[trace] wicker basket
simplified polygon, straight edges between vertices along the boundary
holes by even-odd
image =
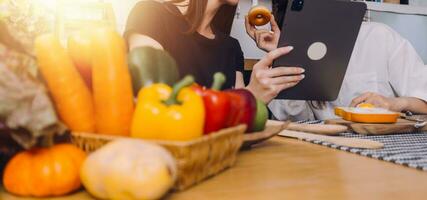
[[[161,141],[152,141],[166,148],[175,158],[177,162],[177,170],[178,168],[177,180],[174,187],[175,190],[183,190],[221,172],[234,164],[236,159],[237,154],[243,142],[243,135],[246,129],[246,125],[240,125],[235,127],[224,129],[212,134],[187,142]],[[96,150],[112,140],[118,139],[124,137],[97,134],[91,133],[72,133],[72,143],[89,153]]]

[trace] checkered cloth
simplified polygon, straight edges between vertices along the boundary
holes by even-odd
[[[341,146],[316,140],[310,142],[345,151],[381,160],[386,161],[405,166],[425,171],[427,172],[427,132],[416,132],[412,133],[399,134],[387,135],[361,135],[353,133],[344,133],[340,136],[354,138],[375,140],[384,144],[384,148],[376,150],[368,149],[363,149]],[[302,121],[298,123],[315,124],[324,123],[321,121]]]

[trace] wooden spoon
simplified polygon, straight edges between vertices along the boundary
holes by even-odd
[[[287,128],[289,130],[305,132],[313,133],[323,135],[335,135],[348,131],[348,127],[343,125],[327,124],[306,124],[290,123]]]
[[[379,142],[367,139],[347,138],[343,137],[339,137],[320,135],[302,132],[288,130],[284,130],[279,133],[280,136],[282,136],[299,139],[304,140],[302,139],[309,140],[317,140],[327,142],[338,145],[343,146],[358,148],[369,149],[376,149],[383,148],[384,144]]]

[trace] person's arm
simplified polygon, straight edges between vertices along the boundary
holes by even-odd
[[[414,48],[409,41],[402,37],[396,32],[389,28],[389,30],[393,36],[392,45],[390,45],[390,55],[388,69],[390,83],[399,97],[393,102],[397,107],[405,111],[410,111],[414,113],[427,114],[427,77],[426,79],[427,71],[427,67]]]
[[[129,50],[139,47],[145,46],[149,46],[158,49],[164,49],[163,45],[167,40],[166,34],[163,25],[167,19],[164,15],[167,11],[162,3],[156,2],[147,1],[143,1],[136,4],[130,13],[127,22],[125,30],[124,37],[127,42]]]
[[[385,108],[386,109],[397,112],[408,111],[415,113],[423,114],[427,114],[427,102],[421,99],[414,97],[386,97],[376,93],[368,92],[352,100],[351,106],[355,108],[358,104],[365,103],[369,103],[377,107]]]
[[[427,102],[418,98],[412,97],[400,97],[399,100],[402,103],[398,103],[404,108],[402,110],[406,111],[410,111],[414,113],[421,114],[427,114]]]
[[[245,86],[243,73],[239,71],[236,71],[236,77],[235,88],[237,89],[244,88]]]
[[[395,93],[396,97],[385,97],[380,94],[372,93],[365,93],[353,100],[351,106],[355,106],[363,102],[374,104],[375,106],[389,109],[397,112],[406,111],[410,111],[414,113],[427,114],[427,77],[427,67],[409,42],[392,29],[382,24],[377,24],[375,28],[380,31],[382,39],[376,41],[382,41],[386,47],[386,52],[388,56],[387,61],[387,71],[382,72],[388,75],[388,81]]]
[[[159,42],[152,38],[148,36],[140,34],[134,33],[132,33],[128,38],[128,46],[129,50],[139,47],[147,46],[162,50],[163,50],[163,47]]]

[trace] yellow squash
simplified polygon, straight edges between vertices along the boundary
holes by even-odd
[[[131,139],[122,139],[111,142],[88,156],[84,162],[81,169],[81,180],[87,191],[94,196],[100,199],[108,199],[119,200],[132,199],[136,200],[153,199],[159,199],[168,191],[173,184],[176,177],[176,166],[174,158],[170,154],[170,153],[160,146],[139,140]]]

